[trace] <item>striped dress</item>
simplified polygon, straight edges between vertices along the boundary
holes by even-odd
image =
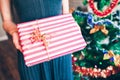
[[[46,62],[39,64],[36,65],[31,67],[28,67],[25,65],[22,53],[18,51],[18,68],[20,75],[21,80],[73,80],[72,69],[72,65],[71,56],[70,54],[68,55],[57,58],[48,62]],[[17,12],[17,14],[20,20],[20,23],[23,22],[31,21],[34,20],[48,17],[57,15],[62,14],[62,0],[13,0],[13,3]]]

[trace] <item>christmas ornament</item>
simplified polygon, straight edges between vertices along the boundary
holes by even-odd
[[[81,67],[74,64],[73,63],[73,67],[74,71],[82,75],[83,76],[92,76],[90,77],[101,78],[99,77],[104,78],[106,78],[114,74],[117,74],[120,70],[118,66],[118,68],[111,66],[109,66],[105,69],[95,68],[91,68]]]
[[[112,58],[113,57],[114,61],[113,59],[115,66],[120,66],[120,55],[118,54],[115,55],[111,49],[110,52],[109,50],[107,54],[104,54],[103,60]]]
[[[114,55],[114,56],[113,59],[114,57],[114,62],[116,66],[120,66],[120,55],[116,54],[118,55]]]
[[[113,50],[112,52],[110,49],[110,52],[109,50],[107,54],[104,54],[103,60],[108,59],[109,59],[114,56]]]
[[[107,9],[102,12],[95,8],[94,1],[95,0],[89,0],[88,3],[91,9],[93,10],[94,14],[95,14],[99,17],[105,17],[109,15],[113,10],[117,4],[118,4],[119,0],[112,0],[111,4],[110,5]]]
[[[101,25],[103,26],[99,25],[95,25],[94,28],[93,28],[90,30],[90,34],[92,34],[100,30],[102,30],[100,31],[106,35],[108,34],[108,30],[104,27],[106,26]]]

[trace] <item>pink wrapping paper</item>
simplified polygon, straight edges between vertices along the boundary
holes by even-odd
[[[52,17],[42,19],[18,24],[18,30],[20,38],[22,48],[25,62],[27,66],[32,66],[36,64],[42,63],[43,62],[48,61],[55,58],[68,54],[78,51],[86,47],[86,43],[82,36],[80,29],[77,24],[74,20],[74,19],[71,14],[67,14],[65,15],[60,15]]]

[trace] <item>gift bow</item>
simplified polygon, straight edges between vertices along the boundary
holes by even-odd
[[[111,49],[110,52],[109,50],[107,54],[104,54],[104,55],[103,59],[106,60],[104,59],[109,59],[113,57],[114,59],[114,63],[116,66],[120,66],[120,55],[119,54],[115,55]]]
[[[109,59],[113,57],[114,55],[113,51],[109,50],[111,51],[107,51],[109,52],[106,54],[105,53],[103,59],[106,60],[104,59]]]
[[[102,30],[100,31],[106,35],[108,34],[108,31],[105,26],[101,25],[95,25],[94,28],[93,27],[90,31],[90,34],[92,34],[100,30]]]
[[[36,28],[31,34],[31,42],[36,42],[41,40],[41,35],[39,31],[40,30]]]
[[[36,42],[41,40],[42,42],[43,40],[43,43],[47,52],[48,56],[49,61],[50,59],[48,50],[48,46],[49,42],[46,40],[47,36],[46,34],[41,34],[39,30],[39,28],[36,28],[31,34],[31,42]]]

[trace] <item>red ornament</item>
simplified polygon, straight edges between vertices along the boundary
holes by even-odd
[[[72,59],[72,63],[76,62],[77,61],[77,57],[74,57],[73,55]]]
[[[112,0],[112,1],[109,7],[105,10],[103,12],[98,10],[96,7],[95,9],[94,0],[89,0],[88,3],[91,9],[93,10],[94,14],[95,14],[100,17],[105,17],[110,14],[117,4],[118,4],[119,0]]]

